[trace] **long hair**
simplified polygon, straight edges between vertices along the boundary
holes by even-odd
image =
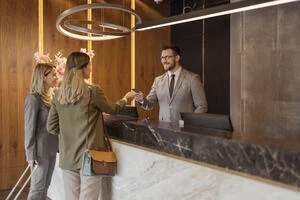
[[[62,79],[61,85],[58,91],[58,100],[60,104],[71,104],[75,103],[83,96],[84,92],[84,90],[87,86],[87,85],[84,80],[83,73],[83,69],[86,68],[90,61],[90,57],[87,54],[79,52],[73,52],[68,56],[67,60],[66,67],[63,78]]]
[[[33,94],[38,94],[41,98],[46,104],[46,105],[50,106],[52,97],[53,95],[52,90],[50,89],[47,91],[45,91],[43,79],[44,79],[44,77],[51,73],[54,69],[55,71],[55,66],[49,63],[40,63],[35,66],[35,67],[32,74],[30,88],[30,93]]]

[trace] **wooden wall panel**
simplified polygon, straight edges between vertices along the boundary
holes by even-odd
[[[93,43],[93,48],[95,52],[96,56],[93,60],[93,82],[99,85],[103,89],[105,94],[110,100],[114,101],[119,99],[123,97],[125,93],[130,90],[130,82],[131,78],[130,71],[130,37],[123,38],[114,40],[97,42],[98,43]]]
[[[115,101],[123,97],[130,89],[131,81],[130,83],[131,78],[130,69],[131,71],[130,52],[130,34],[128,36],[116,39],[111,40],[99,41],[95,41],[92,43],[92,47],[96,55],[93,59],[93,70],[92,78],[93,82],[99,85],[103,89],[105,94],[110,100]],[[130,27],[130,15],[120,11],[112,10],[108,9],[104,10],[98,9],[92,11],[93,20],[99,21],[103,21],[127,27]],[[130,0],[114,0],[107,3],[122,5],[126,7],[126,8],[130,8]]]
[[[56,28],[56,20],[57,16],[67,9],[83,4],[86,4],[87,0],[74,0],[70,1],[52,0],[44,0],[44,53],[50,53],[52,57],[60,50],[66,58],[71,52],[80,50],[80,48],[87,48],[87,41],[79,40],[71,38],[61,34]],[[87,12],[83,10],[82,12],[76,13],[67,18],[69,19],[76,19],[87,20]]]
[[[136,33],[136,52],[135,56],[136,64],[136,88],[144,92],[146,96],[149,92],[153,83],[155,77],[160,75],[164,73],[163,67],[160,61],[161,51],[161,47],[166,44],[170,44],[170,27],[165,27],[139,32],[138,30]],[[136,1],[136,10],[141,16],[144,22],[158,19],[169,16],[170,11],[169,5],[169,1],[165,1],[158,6],[153,0],[148,0],[146,1]],[[158,104],[154,109],[150,111],[146,111],[142,109],[137,106],[140,118],[149,118],[158,119],[158,113],[159,109]]]
[[[33,58],[33,53],[39,50],[38,25],[38,0],[18,0],[13,3],[9,0],[0,0],[1,4],[0,9],[0,79],[1,86],[0,101],[0,107],[1,111],[0,118],[0,189],[5,189],[12,188],[26,166],[24,147],[24,101],[29,92],[30,80],[33,67],[36,64]],[[131,79],[130,36],[113,40],[97,42],[92,42],[92,48],[95,52],[96,56],[93,60],[92,78],[94,83],[100,84],[104,90],[106,95],[112,100],[116,100],[122,97],[125,93],[131,89]],[[169,43],[169,28],[164,28],[136,33],[136,84],[138,88],[148,93],[155,77],[163,73],[163,69],[159,60],[160,54],[160,48],[162,44]],[[44,0],[43,47],[45,53],[50,53],[52,58],[60,49],[66,58],[71,52],[80,50],[80,48],[87,48],[88,42],[74,39],[64,36],[57,31],[55,26],[56,18],[60,13],[67,9],[81,4],[85,4],[87,0],[74,0],[70,1],[52,0]],[[165,4],[157,5],[151,0],[145,1],[137,1],[136,9],[145,22],[146,21],[157,19],[169,14],[168,1]],[[129,17],[119,12],[99,12],[93,11],[93,17],[98,18],[104,17],[128,27],[130,22]],[[106,2],[120,4],[130,8],[131,0],[114,0]],[[82,12],[69,17],[84,19],[88,18],[86,12]],[[140,117],[148,116],[152,118],[158,117],[157,109],[152,112],[148,112]]]
[[[26,165],[24,149],[24,101],[26,96],[29,92],[29,87],[32,69],[34,65],[33,59],[33,51],[38,48],[38,28],[37,17],[38,13],[37,0],[28,1],[24,0],[18,0],[13,3],[9,0],[1,0],[0,13],[1,13],[0,22],[0,72],[1,70],[0,79],[1,84],[0,103],[1,110],[0,119],[0,189],[4,189],[12,187],[16,182]]]

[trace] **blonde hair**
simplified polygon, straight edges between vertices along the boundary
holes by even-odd
[[[90,59],[88,55],[84,53],[78,52],[73,52],[68,56],[65,70],[61,85],[58,91],[58,100],[60,104],[71,104],[75,103],[83,96],[84,92],[84,90],[88,85],[89,84],[85,83],[83,73],[83,69],[86,68],[89,63]]]
[[[38,94],[45,103],[49,106],[51,105],[51,101],[53,94],[53,92],[51,88],[47,91],[45,91],[44,84],[44,77],[51,73],[54,69],[55,71],[55,66],[49,63],[40,63],[35,66],[35,67],[32,74],[30,88],[30,93],[33,94]]]

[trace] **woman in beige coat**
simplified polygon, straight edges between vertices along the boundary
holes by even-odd
[[[47,125],[48,131],[54,134],[59,134],[59,146],[60,154],[59,165],[63,172],[63,179],[65,187],[65,199],[79,200],[98,199],[99,193],[101,189],[101,177],[83,176],[80,171],[82,163],[82,157],[86,148],[85,141],[87,131],[88,129],[88,145],[90,149],[103,150],[107,149],[104,143],[102,112],[113,114],[120,112],[127,102],[132,100],[134,96],[134,92],[128,92],[123,98],[116,102],[111,102],[104,94],[102,89],[98,86],[86,83],[85,79],[89,79],[90,75],[90,58],[86,53],[74,52],[69,55],[67,60],[66,69],[60,87],[57,91],[53,99],[52,106],[50,110]],[[90,98],[89,119],[89,127],[87,121],[87,106]]]

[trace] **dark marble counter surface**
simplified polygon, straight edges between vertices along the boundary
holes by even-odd
[[[230,138],[230,133],[220,130],[205,128],[197,128],[187,127],[181,128],[176,124],[143,119],[139,121],[107,121],[109,134],[111,138],[171,154],[221,167],[249,174],[294,186],[300,189],[300,152],[296,152],[254,144],[249,144],[236,140]]]

